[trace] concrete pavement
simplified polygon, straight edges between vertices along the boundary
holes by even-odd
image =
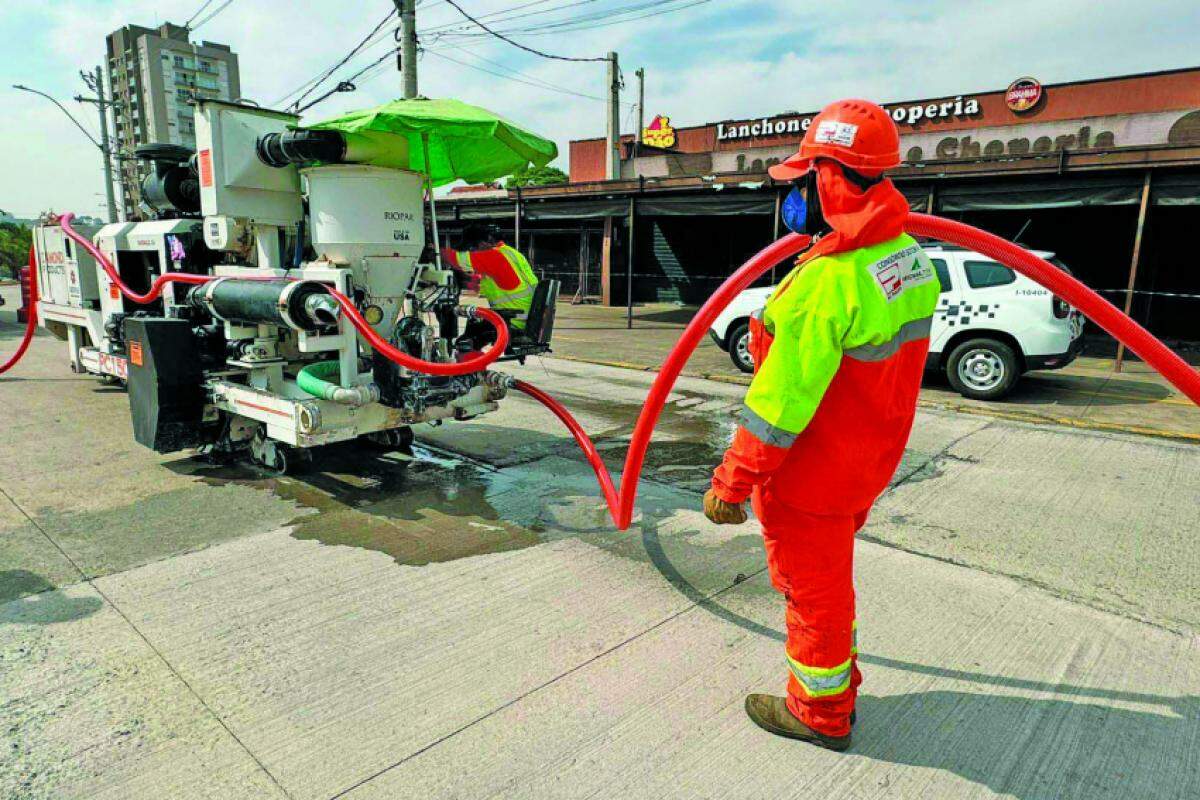
[[[1200,794],[1200,603],[1192,535],[1200,528],[1200,449],[1185,443],[1017,423],[934,410],[921,413],[904,463],[865,531],[857,565],[865,683],[852,753],[839,755],[769,737],[744,720],[743,694],[783,687],[782,602],[767,585],[755,526],[711,527],[697,511],[700,490],[729,433],[742,388],[693,378],[681,382],[660,427],[632,531],[612,533],[589,471],[551,416],[521,397],[486,419],[421,431],[422,458],[410,466],[344,447],[300,480],[147,452],[131,440],[125,395],[65,371],[59,342],[39,336],[28,361],[0,383],[5,420],[0,485],[0,797],[109,797],[844,797],[1189,798]],[[515,372],[566,400],[617,465],[650,375],[547,359]],[[16,327],[0,325],[0,353],[13,345]]]

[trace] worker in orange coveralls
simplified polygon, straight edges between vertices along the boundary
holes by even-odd
[[[794,182],[783,215],[790,228],[813,235],[815,242],[774,292],[751,328],[756,372],[747,393],[738,429],[704,499],[705,516],[720,525],[745,522],[744,502],[749,496],[762,529],[771,582],[786,598],[787,697],[749,694],[744,707],[753,721],[769,732],[837,750],[848,749],[859,683],[853,569],[853,539],[898,466],[913,423],[939,285],[929,258],[903,230],[909,203],[882,173],[900,164],[898,131],[888,114],[875,103],[847,99],[828,106],[812,122],[796,155],[769,170],[776,180]]]

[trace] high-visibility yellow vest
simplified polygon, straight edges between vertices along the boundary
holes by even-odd
[[[742,424],[761,441],[778,446],[789,447],[813,418],[844,357],[864,362],[881,362],[896,354],[905,343],[927,338],[941,288],[930,259],[910,236],[903,235],[892,240],[847,252],[820,257],[794,268],[768,299],[761,317],[765,331],[775,339],[747,391]]]
[[[511,265],[519,280],[519,286],[509,291],[502,290],[490,276],[480,275],[479,293],[495,309],[517,310],[521,314],[510,321],[510,326],[517,329],[524,329],[527,315],[531,307],[533,297],[538,283],[538,279],[527,259],[516,249],[505,244],[500,244],[494,250],[502,255]],[[469,272],[474,273],[470,252],[457,252],[457,261],[459,266]]]

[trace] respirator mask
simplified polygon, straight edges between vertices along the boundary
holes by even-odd
[[[793,181],[792,188],[782,204],[781,211],[782,221],[787,228],[795,233],[819,236],[831,230],[821,211],[819,193],[817,187],[817,171],[812,169],[802,177]]]

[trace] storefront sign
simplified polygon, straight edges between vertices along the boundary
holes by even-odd
[[[898,125],[914,126],[924,121],[972,118],[980,116],[982,112],[978,99],[958,96],[953,99],[932,103],[884,107]],[[770,118],[749,122],[717,124],[717,141],[729,141],[753,138],[792,135],[802,135],[807,132],[815,114]]]
[[[670,118],[659,114],[642,132],[642,143],[648,146],[663,149],[673,148],[676,144],[677,139],[675,130],[670,124]]]
[[[1061,151],[1086,151],[1107,150],[1118,147],[1200,143],[1200,110],[1109,116],[1051,122],[1030,121],[1020,125],[990,126],[954,132],[934,130],[906,132],[901,136],[901,153],[906,163],[913,164],[931,161],[960,161],[987,158],[1015,158]],[[713,152],[711,172],[759,174],[795,153],[796,144],[777,143],[766,147],[745,146],[741,148]],[[638,166],[648,176],[659,176],[654,164],[648,161]]]
[[[1023,113],[1032,109],[1041,101],[1044,91],[1039,81],[1030,77],[1024,77],[1016,80],[1008,87],[1005,96],[1006,105],[1015,113]]]

